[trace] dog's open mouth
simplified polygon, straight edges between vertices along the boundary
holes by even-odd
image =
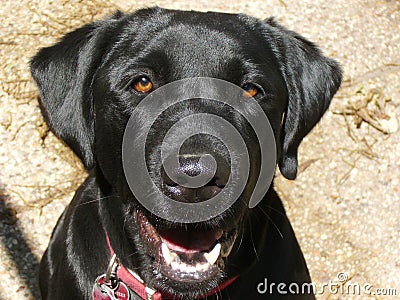
[[[226,231],[219,229],[200,229],[192,225],[178,226],[174,228],[157,230],[155,226],[153,226],[142,212],[136,211],[134,216],[139,229],[139,234],[144,244],[149,255],[154,258],[154,268],[170,279],[179,282],[201,282],[211,279],[219,273],[223,272],[224,264],[224,260],[230,253],[237,235],[237,229]]]

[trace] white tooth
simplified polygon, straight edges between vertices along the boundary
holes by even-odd
[[[186,268],[187,270],[187,265],[186,264],[182,262],[182,263],[179,264],[179,269],[181,272],[185,272],[186,273],[187,272]]]
[[[196,269],[196,271],[202,271],[203,265],[204,264],[197,263],[195,267]]]
[[[196,270],[200,272],[202,272],[208,269],[209,263],[197,263],[196,266]]]
[[[188,265],[186,269],[187,271],[187,272],[191,273],[195,273],[196,271],[196,267],[194,266],[190,266]]]
[[[218,242],[213,249],[209,252],[204,254],[204,256],[211,266],[212,265],[217,261],[217,260],[220,254],[221,246],[220,242],[219,244]]]
[[[178,270],[180,265],[178,262],[174,261],[172,261],[171,266],[173,270]]]
[[[177,254],[170,251],[168,247],[164,242],[161,246],[162,254],[167,264],[170,265],[173,260],[177,257]]]
[[[211,265],[209,263],[206,263],[202,264],[202,270],[203,272],[207,271],[210,267]]]

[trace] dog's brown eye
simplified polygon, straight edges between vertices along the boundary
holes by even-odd
[[[145,76],[142,76],[133,82],[133,88],[138,92],[143,93],[147,93],[151,91],[153,87],[153,84],[149,78]]]
[[[259,90],[255,85],[250,83],[247,83],[243,85],[242,88],[245,92],[244,91],[243,96],[248,98],[256,96],[259,92]]]

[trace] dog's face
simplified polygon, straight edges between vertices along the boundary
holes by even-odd
[[[231,106],[202,98],[180,103],[163,112],[152,126],[146,139],[145,160],[151,178],[162,192],[177,201],[188,203],[205,201],[220,193],[228,181],[232,164],[228,149],[220,139],[206,134],[193,135],[184,142],[179,152],[179,165],[175,171],[193,176],[209,171],[199,162],[204,155],[211,155],[217,162],[216,172],[204,187],[190,188],[175,183],[165,172],[161,157],[161,146],[167,130],[179,120],[196,113],[209,113],[223,118],[235,127],[247,145],[250,162],[250,171],[245,189],[237,201],[225,212],[207,221],[191,224],[167,221],[150,213],[137,200],[129,188],[122,165],[122,146],[125,129],[132,112],[148,94],[172,82],[186,78],[207,77],[222,79],[243,88],[245,96],[253,96],[269,119],[277,144],[277,155],[282,174],[292,180],[297,174],[297,148],[303,138],[321,117],[340,84],[341,76],[337,64],[326,58],[309,42],[269,20],[264,22],[242,15],[170,11],[159,9],[148,9],[129,15],[117,14],[111,18],[75,31],[51,48],[43,49],[32,61],[32,72],[41,92],[42,111],[52,130],[78,154],[88,169],[96,168],[120,200],[118,204],[125,217],[122,221],[132,248],[129,252],[136,253],[136,268],[145,281],[174,295],[198,296],[218,286],[239,257],[232,250],[241,247],[238,237],[243,233],[247,218],[252,214],[247,204],[260,172],[261,153],[257,137],[248,121]],[[202,127],[201,121],[189,125],[195,127]],[[143,119],[133,120],[139,128]],[[253,247],[259,247],[260,241],[255,240]],[[142,118],[146,119],[146,112],[142,112]],[[213,85],[202,88],[214,89]]]
[[[227,105],[207,99],[194,99],[173,106],[162,113],[152,127],[146,139],[146,164],[153,180],[165,194],[178,201],[187,203],[205,201],[217,194],[224,188],[230,175],[231,159],[227,148],[222,141],[211,135],[199,134],[186,139],[180,150],[180,172],[192,175],[207,173],[207,169],[200,166],[199,159],[205,155],[211,155],[217,162],[217,170],[212,180],[201,188],[188,188],[175,183],[164,171],[161,156],[161,145],[168,129],[183,118],[200,113],[212,114],[223,118],[235,127],[244,139],[248,149],[251,165],[249,178],[244,192],[235,204],[222,214],[201,224],[183,224],[164,220],[145,211],[132,194],[124,177],[121,153],[124,130],[132,112],[147,95],[169,83],[199,76],[223,79],[247,90],[259,103],[270,120],[275,135],[279,140],[281,120],[287,104],[287,90],[276,59],[268,43],[261,43],[255,47],[251,40],[263,40],[262,32],[235,29],[242,22],[238,16],[218,14],[177,13],[161,22],[155,22],[150,18],[144,21],[139,32],[129,27],[123,29],[119,40],[97,71],[92,84],[95,120],[95,146],[97,163],[107,180],[116,188],[126,204],[127,228],[131,236],[138,236],[143,245],[139,250],[144,256],[143,268],[148,269],[147,276],[152,277],[156,274],[159,281],[158,286],[166,282],[178,291],[208,290],[215,285],[225,272],[224,260],[228,257],[238,234],[238,228],[246,214],[250,196],[258,177],[261,159],[257,137],[250,124],[238,111]],[[200,120],[186,125],[200,129],[205,124]],[[134,120],[135,127],[140,128],[143,119]],[[216,86],[208,85],[200,88],[212,90]],[[141,118],[150,118],[145,110]],[[172,18],[180,19],[179,23],[173,22]],[[251,101],[244,96],[242,101]],[[181,134],[176,134],[176,143]],[[233,28],[223,30],[219,28]]]

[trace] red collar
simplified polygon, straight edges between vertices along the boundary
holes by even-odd
[[[119,279],[123,282],[134,292],[144,300],[157,300],[168,299],[177,299],[176,297],[172,297],[166,294],[154,290],[146,285],[139,275],[131,271],[126,268],[121,264],[119,264],[116,270],[116,274]],[[205,298],[210,296],[216,293],[221,291],[226,288],[236,280],[240,276],[236,275],[238,276],[233,277],[226,281],[216,288],[209,292],[203,296],[197,297],[197,299]],[[106,233],[106,239],[110,252],[112,258],[114,255],[114,251],[111,245],[107,232]]]

